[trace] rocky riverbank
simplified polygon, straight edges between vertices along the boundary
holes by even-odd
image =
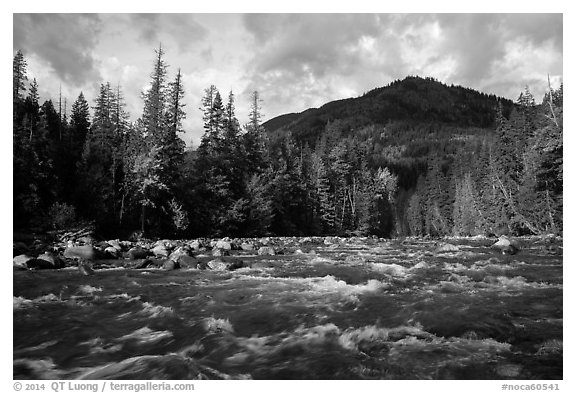
[[[360,245],[377,248],[383,244],[392,244],[396,247],[406,246],[419,239],[409,238],[391,240],[374,237],[274,237],[252,238],[202,238],[187,240],[140,240],[134,241],[114,239],[110,240],[97,240],[87,232],[64,233],[57,240],[50,242],[35,239],[30,242],[13,242],[13,269],[58,269],[77,266],[82,274],[93,274],[93,269],[114,268],[158,268],[167,270],[180,269],[234,270],[241,268],[274,264],[274,261],[296,254],[314,254],[319,250],[334,250],[353,247]],[[550,255],[560,255],[562,251],[562,238],[554,235],[548,235],[539,237],[509,238],[502,236],[498,239],[479,236],[468,238],[451,238],[433,243],[428,252],[436,254],[460,252],[464,242],[471,246],[485,248],[496,253],[512,255],[524,248],[531,247]],[[257,256],[266,258],[252,258]],[[457,241],[460,245],[454,245]]]

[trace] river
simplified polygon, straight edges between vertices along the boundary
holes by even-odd
[[[343,243],[315,245],[300,253],[264,257],[249,255],[236,256],[253,266],[234,271],[178,270],[113,268],[96,270],[95,275],[83,276],[74,267],[58,270],[14,271],[13,315],[14,319],[13,375],[15,379],[440,379],[562,379],[563,276],[562,257],[527,239],[518,255],[502,255],[486,247],[486,241],[450,240],[459,250],[436,254],[434,242],[414,239],[403,241],[365,241],[352,239]]]

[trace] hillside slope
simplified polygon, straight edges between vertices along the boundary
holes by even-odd
[[[385,125],[390,122],[431,123],[463,127],[490,128],[494,126],[495,115],[499,99],[502,103],[505,116],[509,113],[513,105],[512,101],[459,86],[449,86],[434,79],[410,76],[402,80],[395,81],[384,87],[374,89],[358,97],[332,101],[319,108],[312,108],[297,114],[292,113],[279,116],[267,121],[264,126],[269,133],[290,131],[297,140],[314,143],[330,122],[338,121],[345,132],[360,128],[367,125]]]

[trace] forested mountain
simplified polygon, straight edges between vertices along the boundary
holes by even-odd
[[[562,142],[563,87],[550,91],[538,105],[527,87],[514,102],[458,86],[447,86],[431,78],[410,77],[371,91],[358,98],[335,101],[297,114],[287,114],[262,123],[259,92],[252,92],[250,116],[242,126],[235,113],[235,94],[230,92],[223,97],[215,85],[205,88],[201,113],[186,110],[183,103],[185,81],[178,69],[170,80],[163,50],[159,47],[154,58],[149,88],[143,96],[143,113],[132,123],[124,108],[122,88],[103,82],[91,110],[81,91],[73,104],[70,118],[50,101],[39,104],[37,81],[28,81],[24,54],[16,52],[13,69],[14,87],[14,230],[63,228],[89,222],[102,234],[123,236],[137,230],[141,235],[166,237],[358,234],[385,236],[427,236],[562,232],[563,181]],[[180,136],[184,116],[202,116],[205,131],[197,151],[186,152]]]
[[[453,125],[463,127],[475,127],[486,128],[494,126],[497,105],[500,101],[505,116],[509,115],[513,105],[512,101],[459,86],[448,86],[432,78],[423,78],[411,76],[401,80],[395,81],[384,87],[374,89],[359,97],[340,100],[330,102],[319,108],[312,108],[298,114],[281,115],[262,124],[269,132],[282,131],[291,131],[296,139],[308,142],[314,141],[330,122],[338,121],[342,130],[346,133],[368,125],[384,125],[396,121],[419,123]]]

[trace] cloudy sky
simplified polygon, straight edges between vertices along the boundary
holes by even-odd
[[[186,92],[187,118],[184,123],[186,143],[197,146],[202,134],[200,103],[203,90],[211,84],[216,85],[224,97],[232,89],[237,96],[237,116],[242,124],[247,122],[249,93],[255,89],[262,95],[265,120],[284,113],[301,111],[336,99],[352,97],[409,75],[432,76],[448,84],[454,83],[514,99],[527,84],[539,101],[546,89],[548,73],[554,85],[559,85],[563,74],[563,18],[560,14],[85,14],[13,14],[13,51],[22,50],[27,60],[29,77],[37,77],[42,99],[57,99],[60,86],[70,105],[82,90],[92,105],[99,84],[106,81],[122,86],[132,120],[140,116],[142,109],[141,91],[146,88],[152,68],[155,48],[161,43],[166,52],[165,59],[169,66],[169,79],[173,78],[178,68],[182,71]]]

